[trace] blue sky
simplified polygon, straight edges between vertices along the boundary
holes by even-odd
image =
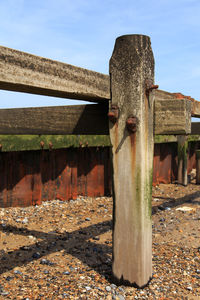
[[[0,0],[0,44],[12,48],[79,66],[85,68],[108,74],[108,67],[116,37],[125,34],[144,34],[150,36],[155,59],[155,83],[159,85],[159,88],[171,92],[180,92],[200,100],[200,0],[194,0],[120,0],[56,0]],[[10,92],[0,91],[0,108],[7,107],[44,106],[75,104],[76,101]]]

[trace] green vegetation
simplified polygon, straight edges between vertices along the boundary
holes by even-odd
[[[46,149],[56,149],[74,147],[97,147],[110,146],[110,140],[109,136],[105,135],[75,135],[0,135],[0,149],[2,152],[17,151],[37,150]]]

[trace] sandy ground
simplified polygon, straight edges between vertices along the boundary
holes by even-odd
[[[76,201],[64,202],[57,200],[46,202],[39,206],[24,208],[0,208],[0,257],[1,261],[0,268],[0,299],[117,299],[200,299],[200,186],[191,184],[186,187],[175,185],[160,185],[153,188],[152,207],[153,249],[153,277],[148,286],[143,289],[124,286],[117,286],[112,283],[111,271],[112,263],[112,198],[105,197],[97,198],[79,197]]]

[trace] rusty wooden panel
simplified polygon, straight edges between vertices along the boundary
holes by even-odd
[[[0,207],[21,206],[38,205],[43,201],[55,199],[65,200],[76,199],[78,195],[93,196],[103,196],[111,193],[111,181],[109,153],[109,147],[100,147],[98,151],[96,147],[90,148],[78,148],[60,149],[49,151],[45,150],[37,151],[27,151],[0,153],[0,174],[1,178],[0,185]],[[105,185],[105,177],[109,179]]]
[[[154,154],[153,173],[153,184],[155,185],[161,183],[171,183],[172,161],[171,152],[169,147],[165,143],[163,148],[163,144],[156,144],[154,147]]]
[[[187,167],[188,174],[193,170],[191,169],[195,169],[196,167],[196,156],[195,154],[196,150],[200,149],[200,142],[198,141],[194,142],[189,142],[189,144],[188,149],[189,147],[188,156],[188,169]]]

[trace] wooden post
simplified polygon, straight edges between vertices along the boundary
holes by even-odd
[[[152,275],[152,234],[151,211],[152,181],[153,157],[153,96],[152,89],[157,87],[153,85],[154,81],[154,60],[149,37],[141,35],[128,35],[117,38],[112,56],[110,62],[111,90],[111,100],[109,116],[110,118],[110,134],[112,146],[113,162],[113,181],[114,207],[113,216],[114,220],[113,237],[113,277],[116,282],[141,287],[145,286],[149,281]]]
[[[187,186],[188,182],[187,173],[187,163],[188,145],[187,136],[178,136],[178,183],[183,185],[186,186]]]
[[[200,184],[200,150],[196,150],[196,184]]]

